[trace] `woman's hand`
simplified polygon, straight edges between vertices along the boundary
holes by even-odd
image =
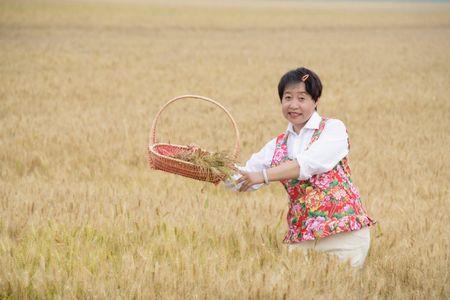
[[[259,184],[264,183],[264,178],[262,172],[251,172],[239,171],[239,172],[242,176],[238,179],[236,183],[238,184],[242,182],[242,186],[240,187],[239,192],[243,192],[247,191],[250,187],[256,184]]]

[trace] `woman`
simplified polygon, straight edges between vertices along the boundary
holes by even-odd
[[[279,181],[284,185],[289,197],[289,208],[287,216],[288,228],[284,241],[291,248],[313,249],[335,254],[342,260],[349,260],[353,267],[362,267],[370,247],[370,232],[368,227],[375,223],[367,214],[362,204],[358,190],[351,180],[347,156],[349,151],[348,135],[345,126],[340,120],[323,118],[317,112],[317,107],[322,91],[322,84],[317,74],[310,70],[302,67],[288,72],[280,79],[278,89],[283,117],[289,122],[287,130],[270,141],[257,153],[253,154],[241,171],[241,176],[237,181],[239,191],[243,192],[273,181]]]

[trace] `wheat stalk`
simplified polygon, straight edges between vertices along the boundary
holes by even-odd
[[[237,169],[235,165],[237,161],[232,154],[228,151],[224,151],[210,152],[202,149],[196,146],[189,145],[187,151],[181,152],[172,156],[174,158],[189,162],[200,167],[203,171],[208,172],[214,176],[219,176],[220,178],[232,180],[232,175],[236,173]]]

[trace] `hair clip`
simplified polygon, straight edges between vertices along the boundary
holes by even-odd
[[[304,82],[309,78],[309,74],[305,74],[307,75],[302,76],[301,81]]]

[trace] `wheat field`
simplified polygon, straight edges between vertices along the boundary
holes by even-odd
[[[0,13],[0,299],[378,299],[448,299],[450,295],[449,225],[450,137],[450,3],[387,3],[272,1],[227,2],[101,1],[23,1],[1,0]],[[372,228],[372,246],[363,271],[356,271],[325,254],[288,252],[282,241],[286,228],[287,199],[281,184],[275,183],[251,193],[233,193],[221,185],[215,186],[147,168],[146,153],[151,123],[158,109],[168,100],[181,94],[198,94],[216,99],[232,112],[241,132],[241,164],[287,126],[282,116],[276,88],[282,73],[303,65],[319,73],[325,88],[318,109],[323,116],[341,119],[346,125],[351,139],[350,164],[365,205],[371,216],[379,222],[382,232]],[[183,145],[195,143],[208,149],[232,149],[235,139],[232,127],[221,109],[200,101],[190,100],[176,102],[163,112],[157,127],[157,139]]]

